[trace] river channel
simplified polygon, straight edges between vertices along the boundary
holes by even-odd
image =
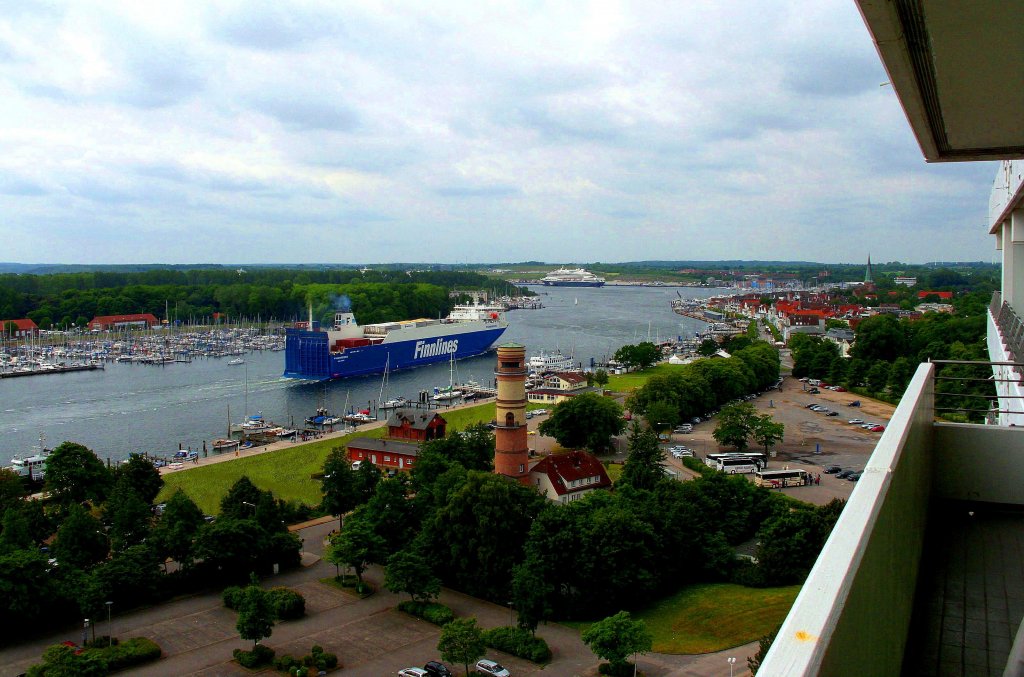
[[[284,352],[247,353],[244,365],[228,365],[229,358],[213,358],[160,366],[109,362],[103,370],[44,375],[0,380],[0,465],[16,454],[29,454],[43,434],[47,448],[69,439],[86,445],[104,459],[119,460],[136,451],[166,455],[179,448],[202,449],[203,442],[227,435],[229,416],[236,423],[257,412],[280,425],[299,425],[324,404],[335,414],[349,408],[366,408],[381,396],[382,377],[368,376],[317,384],[283,379]],[[663,287],[607,287],[597,288],[536,288],[544,308],[508,312],[509,326],[499,343],[513,341],[526,345],[528,354],[559,349],[586,366],[609,357],[622,345],[644,340],[690,337],[705,325],[673,313],[669,304],[678,292],[686,298],[704,298],[723,290]],[[420,391],[449,385],[451,366],[439,364],[390,374],[384,400],[401,395],[414,400]],[[456,362],[455,381],[475,380],[485,385],[493,382],[494,353]]]

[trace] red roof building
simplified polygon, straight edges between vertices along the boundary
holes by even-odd
[[[148,328],[161,325],[154,315],[149,313],[144,314],[132,314],[122,315],[100,316],[94,317],[89,323],[89,329],[94,330],[104,330],[120,328]]]
[[[16,320],[0,320],[0,336],[7,338],[36,336],[38,334],[39,328],[33,320],[29,319],[18,319]]]
[[[435,412],[401,408],[395,410],[387,420],[388,436],[392,438],[422,442],[445,437],[446,427],[446,420]]]
[[[562,503],[567,503],[577,500],[589,492],[610,487],[611,483],[603,464],[590,454],[584,451],[573,450],[566,453],[553,454],[543,459],[530,469],[530,482],[544,496],[550,500]]]
[[[372,438],[354,438],[348,444],[348,454],[351,462],[369,462],[384,470],[410,470],[414,465],[420,448],[418,444],[398,441]]]
[[[917,293],[919,299],[923,299],[932,294],[942,300],[951,300],[953,297],[953,292],[949,291],[921,291]]]

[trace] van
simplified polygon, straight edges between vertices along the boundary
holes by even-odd
[[[352,470],[359,470],[360,467],[362,462],[358,460],[351,463]]]

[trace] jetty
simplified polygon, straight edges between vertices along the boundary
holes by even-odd
[[[70,365],[48,365],[37,368],[21,368],[9,371],[0,371],[0,378],[11,378],[33,376],[41,375],[82,371],[90,371],[104,368],[102,364],[97,364]]]

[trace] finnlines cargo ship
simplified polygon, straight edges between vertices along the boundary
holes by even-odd
[[[288,328],[286,335],[285,366],[284,377],[319,381],[371,374],[476,356],[489,350],[507,328],[501,308],[484,306],[456,306],[448,318],[442,320],[420,319],[358,326],[352,312],[336,312],[333,329],[320,331],[312,322],[302,328]]]

